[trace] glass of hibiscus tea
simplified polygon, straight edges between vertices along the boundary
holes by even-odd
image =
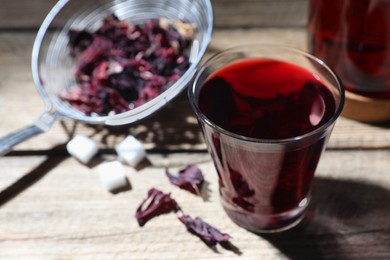
[[[300,222],[309,203],[313,178],[318,163],[330,136],[334,125],[343,108],[345,96],[343,84],[332,70],[320,60],[305,52],[290,47],[261,45],[249,45],[231,48],[214,55],[200,67],[189,90],[190,103],[197,116],[204,138],[218,174],[220,196],[223,207],[229,217],[240,226],[257,233],[282,231],[291,228]]]

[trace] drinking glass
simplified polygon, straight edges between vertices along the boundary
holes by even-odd
[[[333,129],[334,125],[342,110],[344,103],[344,88],[342,83],[334,72],[319,59],[303,51],[289,47],[269,45],[244,45],[225,50],[218,53],[205,62],[197,71],[193,82],[189,90],[189,99],[192,107],[198,119],[199,124],[217,173],[219,182],[219,191],[222,205],[227,214],[235,223],[255,233],[283,231],[299,223],[302,218],[309,203],[313,178],[318,163]],[[319,78],[330,92],[335,104],[330,116],[322,125],[315,129],[300,135],[278,139],[249,137],[230,131],[209,118],[200,108],[200,94],[208,79],[214,74],[230,64],[256,58],[271,59],[297,65]],[[223,92],[216,99],[222,99]],[[230,117],[228,111],[223,116]],[[287,74],[287,78],[295,76]]]

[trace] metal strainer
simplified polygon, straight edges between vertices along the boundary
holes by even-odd
[[[34,82],[45,103],[45,110],[35,123],[8,135],[0,139],[0,156],[8,151],[15,145],[29,138],[48,130],[59,117],[69,118],[91,124],[122,125],[135,122],[148,116],[166,104],[185,88],[194,74],[197,66],[204,54],[211,39],[213,24],[213,12],[210,0],[81,0],[60,0],[49,13],[43,22],[37,34],[32,51],[32,71]],[[63,89],[75,85],[74,70],[74,59],[69,55],[68,38],[67,32],[71,29],[82,29],[95,30],[101,25],[103,18],[110,14],[114,14],[120,19],[129,19],[135,23],[141,23],[147,20],[165,17],[172,21],[180,19],[193,24],[197,30],[197,34],[192,44],[190,59],[191,65],[179,80],[157,97],[143,105],[127,112],[108,116],[87,116],[82,112],[75,109],[69,104],[61,100],[58,95]]]

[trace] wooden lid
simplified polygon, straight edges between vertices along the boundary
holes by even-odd
[[[370,123],[377,123],[381,122],[390,121],[390,99],[375,99],[363,96],[347,91],[346,92],[346,100],[344,108],[342,114],[344,117],[359,121]]]

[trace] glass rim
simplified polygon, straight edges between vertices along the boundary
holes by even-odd
[[[334,70],[329,67],[325,62],[307,52],[294,47],[274,44],[247,44],[232,47],[222,50],[214,54],[201,64],[198,70],[195,72],[194,79],[188,91],[189,101],[192,108],[199,119],[220,133],[243,141],[256,143],[273,144],[279,144],[294,143],[315,136],[320,133],[323,132],[333,124],[341,114],[345,101],[345,91],[344,84]],[[199,107],[195,95],[197,87],[199,84],[200,77],[207,68],[207,66],[217,58],[229,52],[240,51],[247,49],[252,50],[257,48],[270,49],[279,49],[300,55],[309,59],[315,62],[327,70],[336,82],[339,92],[339,103],[336,102],[336,108],[334,113],[330,119],[323,125],[311,131],[304,134],[287,138],[277,139],[273,139],[255,138],[242,135],[231,132],[219,126],[205,116]],[[261,56],[257,57],[261,59]]]

